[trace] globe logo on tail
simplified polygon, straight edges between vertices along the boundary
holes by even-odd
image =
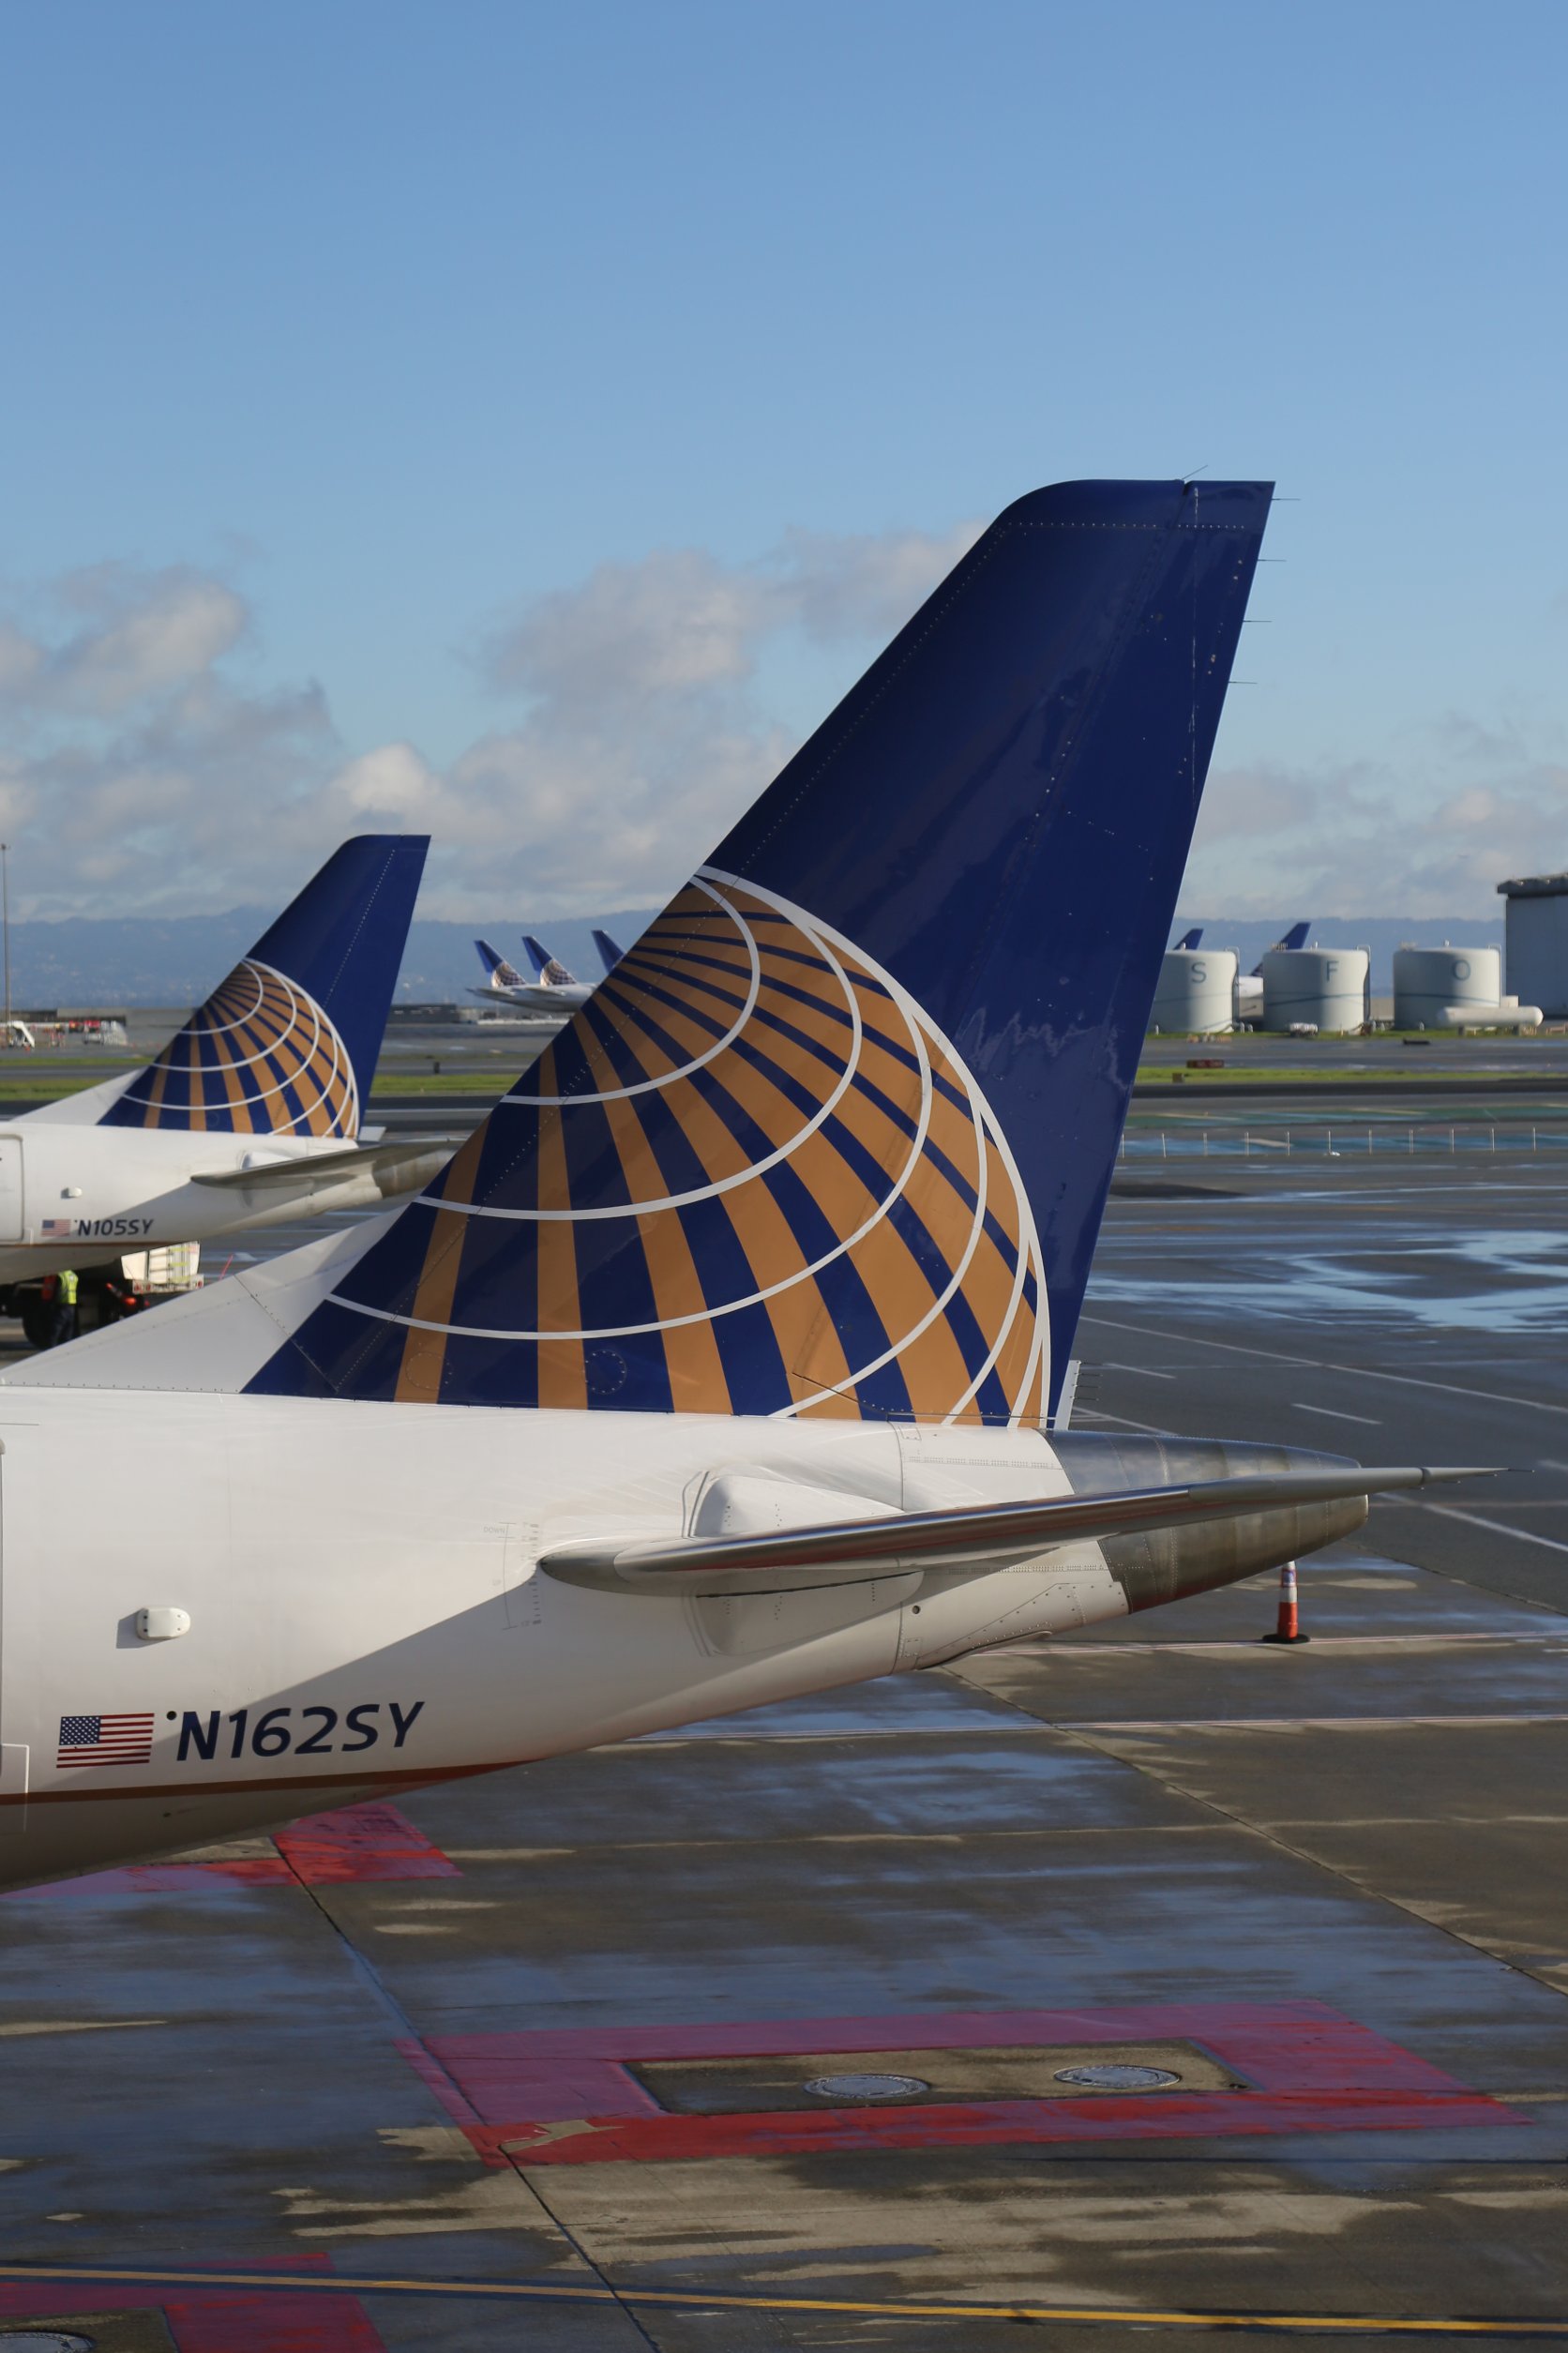
[[[1048,1374],[1039,1245],[1022,1182],[978,1084],[910,993],[839,934],[777,895],[712,868],[701,870],[400,1224],[420,1244],[395,1305],[358,1297],[354,1270],[333,1295],[334,1304],[396,1328],[398,1397],[439,1399],[453,1382],[483,1400],[504,1350],[506,1394],[544,1406],[616,1408],[653,1394],[673,1410],[797,1416],[884,1416],[1018,1423],[1041,1415]]]
[[[104,1124],[206,1131],[353,1138],[360,1124],[357,1088],[350,1057],[335,1026],[320,1005],[278,969],[249,958],[241,962],[150,1065],[137,1075],[105,1117]]]

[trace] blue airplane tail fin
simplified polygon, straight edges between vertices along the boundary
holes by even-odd
[[[622,960],[625,953],[607,932],[599,928],[593,928],[592,937],[606,973],[611,973]]]
[[[525,948],[539,982],[553,987],[573,985],[573,975],[534,935],[522,935]]]
[[[1174,944],[1177,951],[1196,951],[1199,946],[1202,935],[1202,928],[1192,928]]]
[[[249,1382],[258,1391],[475,1405],[1018,1424],[1045,1417],[1063,1375],[1272,494],[1267,483],[1084,482],[1036,491],[1003,514],[428,1189],[387,1225]]]
[[[1282,951],[1297,951],[1304,945],[1311,928],[1311,921],[1307,919],[1292,925],[1273,945],[1266,953],[1271,954]],[[1260,977],[1262,971],[1262,958],[1253,970],[1252,978]]]
[[[494,985],[508,988],[521,985],[521,977],[514,966],[484,939],[476,939],[474,943],[488,975]]]
[[[356,1135],[375,1068],[430,842],[426,836],[365,836],[343,843],[155,1061],[134,1078],[99,1124],[136,1127],[351,1138]]]

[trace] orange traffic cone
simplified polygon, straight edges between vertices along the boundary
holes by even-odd
[[[1296,1562],[1286,1561],[1282,1569],[1276,1627],[1274,1632],[1261,1637],[1264,1642],[1279,1644],[1296,1644],[1308,1642],[1311,1637],[1299,1631],[1297,1576]]]

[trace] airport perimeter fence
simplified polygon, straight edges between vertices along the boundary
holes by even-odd
[[[1276,1126],[1149,1129],[1131,1127],[1124,1132],[1119,1153],[1120,1161],[1169,1160],[1246,1157],[1281,1160],[1300,1156],[1323,1158],[1395,1154],[1406,1157],[1473,1154],[1532,1155],[1568,1148],[1568,1128],[1481,1124],[1370,1124],[1347,1122],[1330,1125]]]

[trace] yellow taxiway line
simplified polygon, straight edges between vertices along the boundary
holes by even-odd
[[[1337,2331],[1346,2334],[1568,2338],[1568,2318],[1351,2315],[871,2300],[626,2287],[583,2284],[288,2271],[0,2263],[0,2287],[14,2283],[263,2290],[292,2294],[402,2295],[505,2301],[584,2301],[611,2305],[915,2318],[973,2323],[978,2320],[1266,2332]]]

